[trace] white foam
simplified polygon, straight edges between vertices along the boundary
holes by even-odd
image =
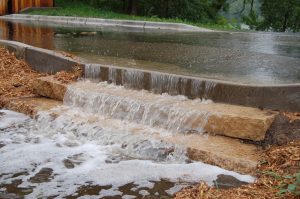
[[[0,110],[0,130],[23,122],[29,118],[29,117],[25,115],[20,113],[14,112],[7,110]]]
[[[0,134],[0,142],[7,139],[6,146],[0,148],[0,174],[7,174],[0,177],[1,183],[10,183],[16,179],[20,179],[24,182],[18,187],[34,187],[33,192],[26,197],[29,198],[46,197],[56,195],[60,198],[74,194],[78,188],[84,185],[97,185],[101,186],[112,185],[113,189],[99,192],[100,196],[119,194],[123,194],[127,197],[125,193],[119,193],[118,187],[134,182],[136,188],[141,187],[153,186],[152,181],[168,180],[172,182],[186,182],[194,183],[203,180],[210,184],[221,174],[231,175],[242,181],[250,182],[254,180],[251,176],[243,175],[216,167],[198,162],[186,164],[185,151],[179,147],[151,138],[150,134],[163,133],[151,128],[118,120],[85,112],[80,109],[65,107],[60,107],[50,112],[41,112],[38,117],[37,122],[21,114],[5,111],[6,115],[2,117],[0,121],[6,121],[11,125],[7,125]],[[33,183],[28,180],[43,168],[51,168],[53,173],[49,182]],[[73,162],[74,168],[67,168],[63,162],[67,159]],[[26,171],[29,175],[23,175],[13,178],[12,174]],[[163,152],[171,147],[175,150],[167,155]]]

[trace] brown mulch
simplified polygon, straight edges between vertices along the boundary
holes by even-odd
[[[257,181],[253,184],[245,185],[238,188],[218,190],[217,188],[206,186],[208,185],[203,182],[196,186],[189,188],[183,190],[175,195],[175,199],[236,199],[234,198],[243,199],[271,199],[278,198],[295,199],[300,198],[300,195],[293,194],[288,192],[279,194],[279,190],[286,190],[289,184],[294,184],[296,180],[295,175],[300,173],[300,141],[295,141],[283,146],[272,147],[265,151],[264,155],[261,160],[261,164],[257,167]],[[300,193],[300,187],[298,183],[298,190]]]
[[[15,98],[22,97],[32,97],[37,96],[33,92],[33,85],[34,79],[45,75],[37,72],[32,69],[27,63],[22,60],[17,60],[13,53],[9,53],[7,49],[0,47],[0,107],[4,106],[5,102]]]
[[[54,76],[54,78],[62,83],[66,84],[77,81],[80,77],[82,77],[83,70],[82,67],[83,66],[77,65],[75,66],[74,66],[72,71],[67,71],[69,72],[65,71],[57,72]]]

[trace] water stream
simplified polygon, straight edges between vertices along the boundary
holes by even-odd
[[[193,162],[186,157],[186,149],[178,145],[168,143],[158,137],[171,136],[188,131],[201,134],[203,125],[209,115],[194,109],[195,105],[201,103],[211,103],[210,101],[190,100],[182,96],[159,95],[143,91],[130,90],[123,87],[105,83],[93,83],[88,81],[78,83],[69,87],[63,105],[44,112],[39,112],[35,120],[21,114],[0,109],[0,197],[26,196],[26,198],[118,198],[169,197],[181,188],[198,182],[202,180],[212,185],[220,174],[226,174],[245,182],[250,182],[254,180],[251,176],[243,175],[199,162]],[[200,121],[195,127],[195,117]]]

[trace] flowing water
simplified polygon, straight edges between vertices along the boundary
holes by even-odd
[[[148,74],[137,71],[121,70],[113,66],[149,69],[171,73],[233,81],[250,84],[267,84],[300,83],[300,36],[295,34],[215,32],[209,33],[154,33],[119,31],[78,27],[63,27],[58,25],[4,22],[0,20],[0,38],[14,40],[40,47],[71,52],[85,59],[89,62],[112,66],[105,69],[87,64],[85,70],[85,80],[68,87],[63,105],[44,112],[39,112],[36,118],[32,119],[24,115],[6,110],[0,110],[0,198],[85,198],[155,198],[170,197],[183,187],[191,185],[202,180],[211,185],[222,174],[229,175],[245,182],[253,182],[255,178],[199,162],[194,162],[188,158],[186,148],[167,142],[165,138],[182,134],[198,134],[205,137],[204,128],[211,114],[201,109],[201,104],[214,103],[208,100],[200,100],[212,91],[216,84],[198,79],[187,79],[174,75]],[[188,99],[182,95],[193,97]]]
[[[251,176],[243,175],[199,162],[193,162],[186,157],[186,149],[158,138],[161,136],[166,137],[189,131],[200,134],[209,114],[193,109],[198,104],[213,103],[209,101],[190,100],[182,96],[157,95],[146,91],[140,91],[130,90],[123,87],[105,83],[93,83],[86,81],[69,86],[64,101],[64,105],[45,112],[39,112],[35,120],[22,114],[0,109],[0,197],[15,198],[24,196],[28,198],[145,198],[154,198],[169,197],[181,188],[198,182],[202,180],[212,185],[220,174],[230,175],[241,181],[250,182],[254,180]],[[199,121],[195,123],[196,117]]]
[[[114,30],[107,28],[91,28],[76,26],[72,26],[66,27],[58,24],[6,22],[0,20],[0,38],[23,42],[31,45],[49,49],[66,51],[84,58],[87,62],[124,67],[140,68],[165,72],[237,82],[248,84],[275,84],[300,83],[300,35],[289,33],[278,33],[208,32],[186,33],[154,32],[148,33],[135,30],[126,31],[122,30]]]

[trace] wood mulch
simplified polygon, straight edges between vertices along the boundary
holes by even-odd
[[[257,181],[253,184],[245,185],[238,188],[218,190],[217,188],[207,186],[203,181],[199,185],[185,189],[175,195],[175,199],[274,199],[278,198],[287,199],[300,199],[300,182],[296,183],[298,174],[298,182],[300,179],[300,141],[293,141],[284,146],[274,146],[266,150],[257,169]],[[288,185],[296,185],[297,187],[293,193],[288,192]]]
[[[46,75],[33,70],[25,61],[17,59],[13,53],[11,53],[5,48],[0,46],[0,108],[12,108],[12,106],[20,112],[32,114],[31,112],[33,108],[26,104],[22,102],[18,102],[13,99],[23,98],[40,97],[33,92],[33,86],[35,79]],[[55,78],[63,83],[70,83],[77,80],[81,76],[82,72],[82,67],[78,66],[74,66],[73,71],[69,72],[62,71],[55,74]]]
[[[45,75],[37,72],[32,69],[27,63],[22,60],[18,60],[13,53],[11,53],[6,49],[0,46],[0,108],[5,106],[13,99],[21,97],[36,97],[33,91],[33,83],[35,79],[41,77]],[[20,109],[28,109],[28,107],[21,107],[26,105],[20,104]]]
[[[77,66],[74,66],[72,71],[67,71],[69,72],[65,71],[57,72],[54,76],[54,78],[62,83],[67,84],[74,82],[76,82],[81,76],[82,78],[83,71],[82,67],[79,65],[75,65]]]
[[[35,96],[32,86],[34,79],[38,78],[45,75],[33,70],[27,63],[22,60],[17,60],[13,53],[9,53],[7,49],[0,47],[0,98],[6,98],[6,99],[18,97],[30,97]]]

